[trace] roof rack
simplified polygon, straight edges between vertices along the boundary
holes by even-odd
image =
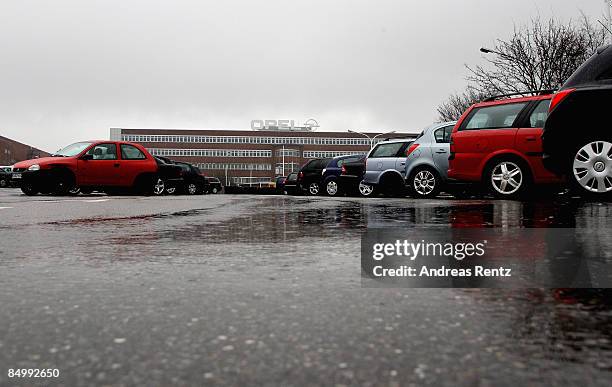
[[[548,89],[544,90],[537,90],[521,92],[505,94],[501,95],[494,96],[484,99],[483,102],[491,102],[502,98],[516,96],[525,96],[526,94],[539,95],[551,94],[555,92],[557,90],[551,89]]]

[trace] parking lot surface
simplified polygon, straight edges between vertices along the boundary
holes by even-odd
[[[7,378],[8,368],[59,368],[60,378],[45,380],[45,384],[80,385],[383,385],[482,386],[549,385],[609,385],[612,368],[612,310],[607,292],[578,291],[563,299],[552,290],[367,289],[361,287],[360,236],[366,228],[378,225],[408,227],[415,225],[449,227],[578,227],[592,230],[594,236],[609,233],[612,205],[556,199],[528,202],[436,199],[432,200],[219,195],[164,197],[112,197],[91,195],[74,197],[24,197],[18,189],[0,190],[0,366],[0,385],[34,384],[36,380]]]

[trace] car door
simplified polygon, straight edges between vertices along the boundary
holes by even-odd
[[[515,125],[517,118],[529,102],[515,102],[509,103],[487,105],[476,107],[471,111],[458,129],[452,136],[454,152],[453,168],[460,170],[465,175],[481,176],[480,168],[487,155],[498,150],[514,148],[516,134],[518,129]]]
[[[93,146],[82,155],[77,162],[78,183],[82,185],[101,186],[110,186],[119,185],[119,163],[116,143],[108,142],[110,143],[100,143]]]
[[[141,150],[135,146],[130,144],[119,144],[120,149],[121,159],[119,168],[120,172],[120,180],[119,185],[124,186],[132,186],[135,180],[140,173],[147,172],[151,172],[150,169],[151,162]]]
[[[447,125],[449,126],[442,127],[433,131],[433,140],[430,145],[431,147],[432,158],[437,169],[445,175],[449,164],[448,159],[450,151],[450,138],[454,125]]]
[[[553,178],[554,176],[551,172],[544,168],[542,161],[542,155],[543,151],[542,144],[542,140],[543,128],[549,113],[550,98],[545,100],[537,101],[535,106],[517,131],[516,140],[516,149],[525,155],[531,166],[535,178]]]

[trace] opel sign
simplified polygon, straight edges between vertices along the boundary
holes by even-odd
[[[301,125],[297,125],[295,120],[282,119],[276,120],[270,119],[265,120],[251,120],[251,130],[265,130],[288,131],[311,131],[315,128],[319,127],[318,122],[314,119],[309,119],[302,124]]]

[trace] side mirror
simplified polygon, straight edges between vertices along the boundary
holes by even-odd
[[[81,156],[81,160],[85,160],[85,161],[89,160],[93,160],[93,155],[89,154],[84,154],[86,155]]]

